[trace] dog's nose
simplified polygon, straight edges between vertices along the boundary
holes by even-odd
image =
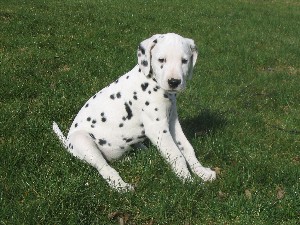
[[[178,87],[181,82],[181,79],[176,79],[172,78],[168,80],[168,85],[169,83],[170,88],[174,89]]]

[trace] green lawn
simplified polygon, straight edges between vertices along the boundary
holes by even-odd
[[[298,0],[272,1],[227,0],[223,1],[150,1],[50,0],[46,1],[38,0],[0,0],[0,155],[0,224],[212,224],[300,224],[300,13],[300,4]],[[204,165],[220,168],[221,173],[215,182],[202,184],[201,180],[184,184],[174,175],[155,147],[150,144],[148,150],[129,154],[128,158],[113,163],[113,167],[117,169],[125,180],[136,185],[136,192],[120,194],[110,189],[95,169],[74,158],[63,149],[51,128],[53,120],[57,121],[66,133],[75,115],[88,98],[137,64],[136,50],[139,43],[154,34],[174,32],[196,40],[200,55],[192,78],[186,91],[178,96],[178,107],[184,131],[195,148],[197,156]]]

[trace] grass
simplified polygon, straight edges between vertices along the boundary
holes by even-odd
[[[0,224],[300,224],[300,113],[300,73],[299,69],[300,43],[300,6],[298,1],[249,1],[243,0],[221,1],[132,1],[99,1],[93,0],[77,1],[1,0],[0,5],[0,105],[1,149],[0,166]],[[198,45],[200,55],[194,75],[186,91],[179,96],[178,104],[183,127],[202,164],[221,168],[221,174],[216,182],[203,184],[199,179],[192,183],[182,184],[175,176],[152,144],[147,151],[129,154],[130,160],[125,159],[113,163],[124,179],[137,185],[135,193],[119,194],[110,189],[94,169],[69,155],[61,146],[51,130],[52,120],[57,121],[66,132],[78,110],[90,96],[113,81],[136,64],[136,50],[138,43],[154,33],[174,32],[194,39]]]

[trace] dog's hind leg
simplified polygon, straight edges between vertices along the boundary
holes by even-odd
[[[86,132],[82,131],[76,131],[69,136],[68,150],[76,157],[80,159],[85,161],[97,169],[100,174],[108,183],[111,187],[119,191],[126,191],[133,190],[133,187],[125,182],[123,180],[120,176],[117,171],[110,166],[108,164],[92,137]]]

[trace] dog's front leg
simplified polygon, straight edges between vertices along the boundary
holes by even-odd
[[[176,174],[178,176],[183,180],[191,180],[191,175],[187,166],[186,161],[184,157],[174,142],[172,137],[170,133],[167,119],[157,122],[158,121],[153,122],[151,119],[147,118],[144,120],[145,132],[147,136],[153,144],[157,146],[161,154],[167,161],[171,166],[173,170]]]
[[[171,113],[170,120],[170,131],[174,141],[175,141],[178,147],[184,156],[190,167],[193,172],[200,177],[205,181],[210,181],[216,179],[216,172],[212,170],[209,168],[203,167],[196,157],[195,152],[192,146],[184,134],[178,119],[178,116],[175,104],[174,107]]]

